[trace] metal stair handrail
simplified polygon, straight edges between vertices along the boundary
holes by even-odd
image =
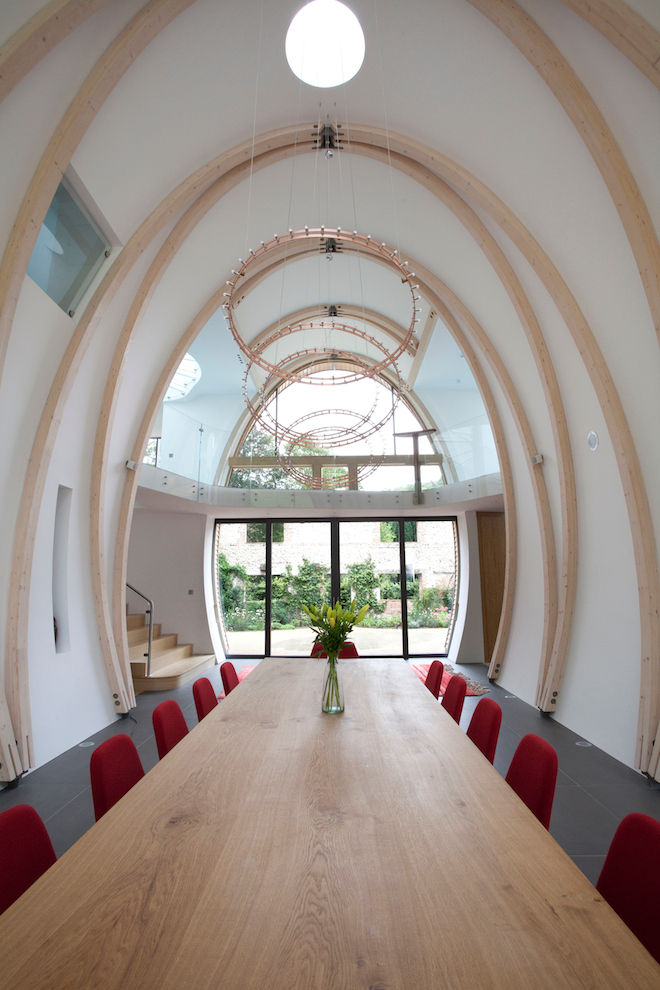
[[[148,639],[147,652],[143,654],[147,658],[146,673],[146,677],[150,676],[153,630],[153,622],[154,602],[149,597],[126,581],[126,587],[132,591],[148,603],[148,608],[145,609],[145,613],[148,617]]]

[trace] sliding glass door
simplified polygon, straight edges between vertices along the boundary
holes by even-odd
[[[393,589],[400,591],[401,557],[398,537],[399,522],[367,521],[339,522],[340,584],[343,601],[349,601],[355,598],[360,606],[368,603],[370,607],[364,624],[354,628],[352,638],[360,655],[405,655],[403,639],[403,626],[400,594],[394,593]],[[387,528],[388,540],[382,541],[383,527]],[[396,534],[394,539],[389,539],[390,532]]]
[[[270,613],[271,629],[270,655],[309,656],[315,638],[302,609],[302,604],[331,604],[331,527],[329,521],[319,522],[284,523],[283,540],[273,543],[272,556],[271,607]]]
[[[457,544],[455,519],[416,519],[304,520],[216,522],[216,607],[227,656],[309,655],[314,635],[308,627],[302,604],[357,600],[359,605],[371,605],[365,623],[354,629],[351,636],[361,656],[443,656],[448,650],[452,627],[457,580]]]

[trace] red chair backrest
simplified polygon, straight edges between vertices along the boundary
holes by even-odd
[[[352,641],[346,641],[337,656],[341,659],[359,658],[359,654],[355,645]],[[315,641],[312,647],[310,656],[318,658],[327,658],[327,653],[323,648],[318,641]]]
[[[454,719],[458,724],[460,721],[467,685],[465,679],[457,675],[452,675],[443,696],[441,704]]]
[[[208,677],[200,677],[193,684],[193,696],[196,708],[198,719],[200,721],[214,709],[218,705],[218,700],[211,682]]]
[[[557,755],[553,747],[542,738],[534,734],[527,734],[521,740],[515,752],[505,779],[544,826],[549,829],[558,767]]]
[[[613,838],[597,884],[596,888],[660,964],[660,822],[644,814],[631,813],[621,821]]]
[[[425,682],[425,685],[437,700],[439,695],[442,679],[444,672],[444,666],[442,662],[436,659],[430,665]]]
[[[239,683],[239,679],[232,661],[225,661],[220,668],[220,672],[226,697]]]
[[[160,760],[188,733],[188,728],[179,704],[171,699],[159,704],[152,713],[152,721]]]
[[[90,761],[90,777],[95,816],[97,821],[144,776],[144,770],[135,745],[129,736],[121,733],[101,743],[92,754]]]
[[[47,830],[38,813],[29,805],[22,804],[9,808],[0,814],[0,914],[4,911],[34,883],[57,859]]]
[[[467,731],[467,735],[475,744],[489,761],[493,764],[502,718],[502,711],[499,705],[493,699],[483,698],[478,703],[471,718]]]

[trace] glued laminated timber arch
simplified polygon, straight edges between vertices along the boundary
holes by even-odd
[[[456,193],[483,208],[520,249],[554,299],[584,361],[610,432],[626,499],[638,575],[642,648],[642,687],[636,764],[643,770],[658,764],[658,751],[652,756],[653,738],[660,719],[660,584],[651,516],[635,446],[617,392],[596,341],[572,295],[543,251],[506,206],[464,169],[428,148],[372,128],[351,128],[351,140],[382,152],[387,148],[447,182]],[[6,686],[12,722],[2,735],[17,736],[19,751],[26,766],[30,764],[29,711],[27,688],[27,609],[38,508],[61,409],[84,352],[86,337],[102,319],[108,292],[114,293],[145,245],[174,214],[206,189],[212,176],[217,178],[247,159],[244,146],[225,155],[199,171],[162,202],[124,249],[81,318],[53,383],[35,439],[26,478],[19,522],[28,525],[14,545],[7,631]],[[152,0],[123,30],[89,75],[46,149],[19,212],[0,269],[0,360],[4,359],[18,297],[38,231],[62,174],[99,106],[146,44],[193,0]],[[637,186],[607,126],[582,85],[539,27],[512,1],[468,0],[511,38],[551,87],[574,123],[598,165],[618,209],[639,268],[651,310],[658,326],[660,270],[658,244]],[[125,671],[110,634],[103,645],[111,684],[122,687],[122,705],[131,703],[131,692],[124,687]],[[561,678],[562,656],[554,653],[540,700],[542,708]],[[287,130],[263,138],[261,152],[277,147],[285,154],[296,150]],[[97,604],[105,617],[101,625],[109,629],[106,597]]]

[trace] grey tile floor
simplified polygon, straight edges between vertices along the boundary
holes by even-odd
[[[490,695],[502,706],[503,718],[495,760],[495,768],[504,776],[519,740],[529,731],[548,739],[558,753],[559,771],[550,830],[556,840],[592,882],[596,882],[616,826],[624,815],[633,811],[641,811],[660,820],[660,784],[653,783],[585,741],[550,718],[544,717],[534,708],[494,684],[490,686]],[[125,732],[134,739],[146,772],[158,761],[151,720],[152,708],[170,696],[180,703],[190,729],[197,723],[190,683],[173,692],[141,694],[135,710],[45,765],[25,775],[17,787],[0,791],[0,811],[17,803],[31,803],[44,819],[58,856],[65,852],[94,822],[89,776],[89,758],[94,745],[119,732]],[[486,667],[457,665],[456,669],[487,684]],[[460,726],[466,728],[479,698],[467,697]],[[218,666],[207,672],[219,694],[221,687]]]

